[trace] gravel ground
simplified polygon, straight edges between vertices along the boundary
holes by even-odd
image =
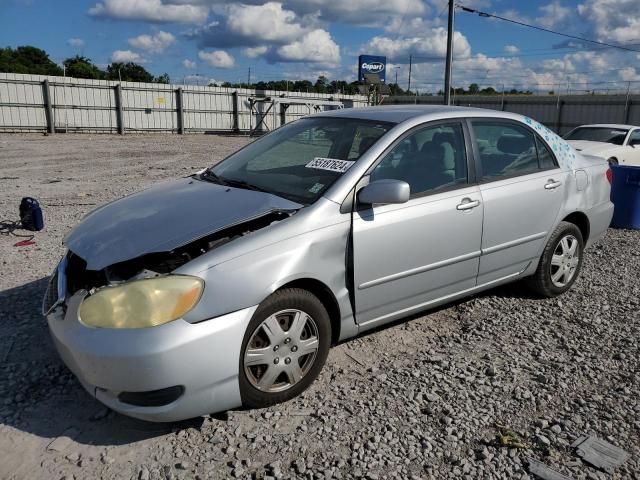
[[[581,277],[570,292],[556,300],[534,299],[519,285],[500,288],[423,316],[417,316],[334,347],[321,376],[305,394],[285,404],[261,410],[241,410],[176,424],[149,424],[112,413],[88,396],[55,355],[39,308],[47,277],[62,253],[61,240],[65,232],[96,206],[160,180],[186,174],[218,160],[248,141],[244,138],[208,136],[181,136],[0,135],[0,219],[15,220],[21,196],[38,197],[45,211],[46,229],[35,236],[36,245],[15,248],[16,237],[0,236],[0,479],[103,478],[107,479],[222,478],[528,478],[526,457],[536,458],[571,478],[640,478],[640,425],[639,314],[640,231],[613,230],[587,253]],[[627,450],[631,458],[611,476],[581,462],[569,444],[584,434],[595,435]]]

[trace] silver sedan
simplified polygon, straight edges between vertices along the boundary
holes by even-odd
[[[606,161],[582,156],[545,127],[521,115],[466,108],[405,106],[339,110],[313,115],[287,125],[255,141],[217,165],[189,177],[163,183],[104,206],[89,214],[64,240],[68,251],[52,276],[43,304],[49,327],[60,356],[91,395],[118,412],[151,421],[171,421],[244,406],[257,408],[288,400],[304,391],[319,374],[332,344],[398,319],[504,283],[525,279],[538,294],[550,297],[565,293],[578,277],[585,249],[602,236],[611,221],[610,174]]]

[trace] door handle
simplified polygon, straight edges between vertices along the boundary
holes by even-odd
[[[466,211],[466,210],[470,210],[479,206],[480,205],[480,201],[476,200],[472,200],[468,197],[463,199],[461,203],[456,206],[457,210]]]
[[[544,188],[548,190],[552,190],[557,188],[561,186],[562,184],[562,182],[553,180],[554,179],[549,179],[547,183],[545,184]]]

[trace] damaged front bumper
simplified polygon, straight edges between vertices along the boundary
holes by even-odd
[[[78,309],[87,292],[79,291],[65,302],[52,308],[47,315],[48,325],[56,348],[65,363],[89,393],[113,410],[134,417],[150,421],[176,421],[238,407],[242,404],[238,381],[241,343],[248,324],[257,306],[251,307],[209,320],[193,324],[179,319],[160,326],[140,329],[111,329],[86,327],[78,319]]]

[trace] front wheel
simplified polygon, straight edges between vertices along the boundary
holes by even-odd
[[[609,164],[610,165],[618,165],[619,163],[617,158],[613,157],[612,157],[607,160],[607,161]]]
[[[243,405],[252,408],[260,408],[289,400],[304,391],[318,376],[325,362],[329,350],[331,338],[331,325],[327,311],[319,299],[306,290],[296,289],[283,289],[270,296],[259,306],[250,322],[244,337],[241,350],[239,383]]]
[[[581,232],[577,226],[568,222],[561,222],[553,233],[544,250],[537,269],[530,282],[534,291],[545,297],[553,297],[563,294],[573,285],[580,272],[583,258],[584,242]]]

